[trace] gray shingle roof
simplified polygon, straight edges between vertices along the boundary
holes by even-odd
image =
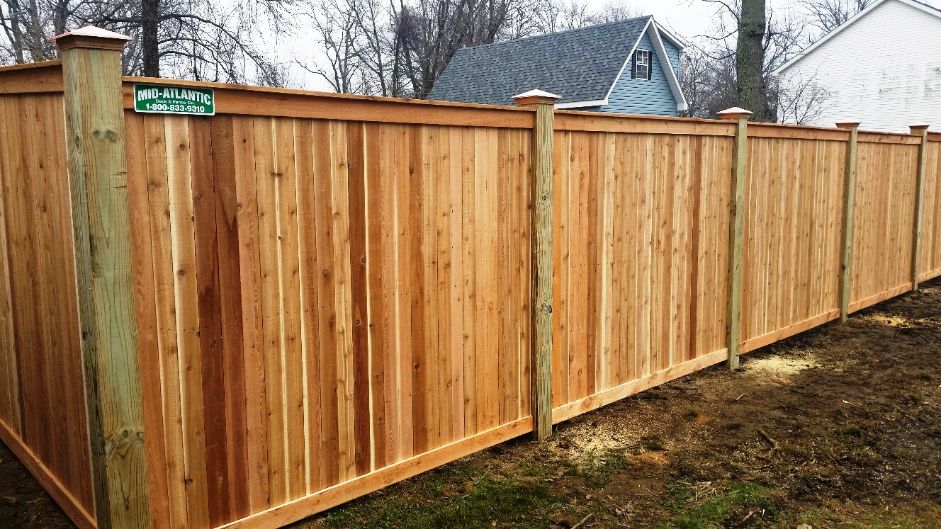
[[[604,99],[650,18],[648,16],[541,36],[520,39],[458,50],[430,92],[429,99],[452,101],[512,105],[512,96],[533,89],[544,90],[562,96],[561,103]]]

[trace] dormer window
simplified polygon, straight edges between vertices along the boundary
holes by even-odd
[[[633,64],[632,72],[633,72],[632,78],[637,79],[650,80],[651,69],[650,66],[650,50],[642,50],[638,49],[634,53],[632,60]]]

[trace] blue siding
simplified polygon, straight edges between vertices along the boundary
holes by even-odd
[[[609,104],[599,109],[604,112],[677,116],[676,101],[667,81],[666,76],[658,56],[653,47],[648,35],[645,33],[640,42],[638,49],[651,50],[651,80],[631,79],[631,63],[628,62],[616,83],[608,99]],[[663,39],[666,50],[676,73],[679,63],[679,51],[671,42]]]

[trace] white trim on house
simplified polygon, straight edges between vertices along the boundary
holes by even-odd
[[[661,69],[664,70],[667,81],[676,102],[676,106],[678,113],[688,109],[688,104],[680,86],[674,70],[665,49],[658,28],[661,26],[655,21],[653,17],[650,17],[647,23],[629,52],[626,59],[605,96],[604,101],[607,102],[618,81],[624,73],[625,68],[631,60],[643,37],[652,26],[651,40],[661,64]],[[680,51],[682,56],[682,48]]]
[[[876,0],[876,1],[827,34],[796,56],[784,64],[774,71],[774,75],[778,75],[798,62],[810,54],[816,49],[835,36],[867,15],[887,1],[897,1],[924,12],[935,16],[941,19],[941,11],[930,6],[914,0]]]
[[[652,39],[655,49],[661,62],[661,69],[665,70],[667,80],[675,99],[677,111],[682,112],[688,110],[688,103],[682,91],[675,71],[663,44],[658,27],[660,25],[655,23],[653,26]]]
[[[648,28],[649,28],[651,21],[653,21],[653,17],[650,17],[627,55],[626,59],[619,70],[617,75],[615,76],[609,89],[605,96],[604,100],[606,101],[609,99],[612,92],[618,81],[623,74],[626,67],[632,59],[635,52]]]
[[[680,50],[681,55],[685,49],[689,47],[689,43],[674,33],[670,31],[661,24],[655,20],[655,23],[659,32],[665,37],[669,40],[673,42]]]
[[[600,106],[604,106],[608,104],[608,99],[597,100],[581,101],[556,104],[555,107],[557,109],[570,109],[588,107]]]

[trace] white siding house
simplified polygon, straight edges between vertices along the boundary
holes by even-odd
[[[785,85],[794,86],[812,81],[830,93],[824,112],[813,123],[832,126],[836,121],[845,119],[860,120],[864,130],[907,131],[910,123],[930,123],[932,130],[941,131],[941,10],[914,0],[878,0],[776,71]]]

